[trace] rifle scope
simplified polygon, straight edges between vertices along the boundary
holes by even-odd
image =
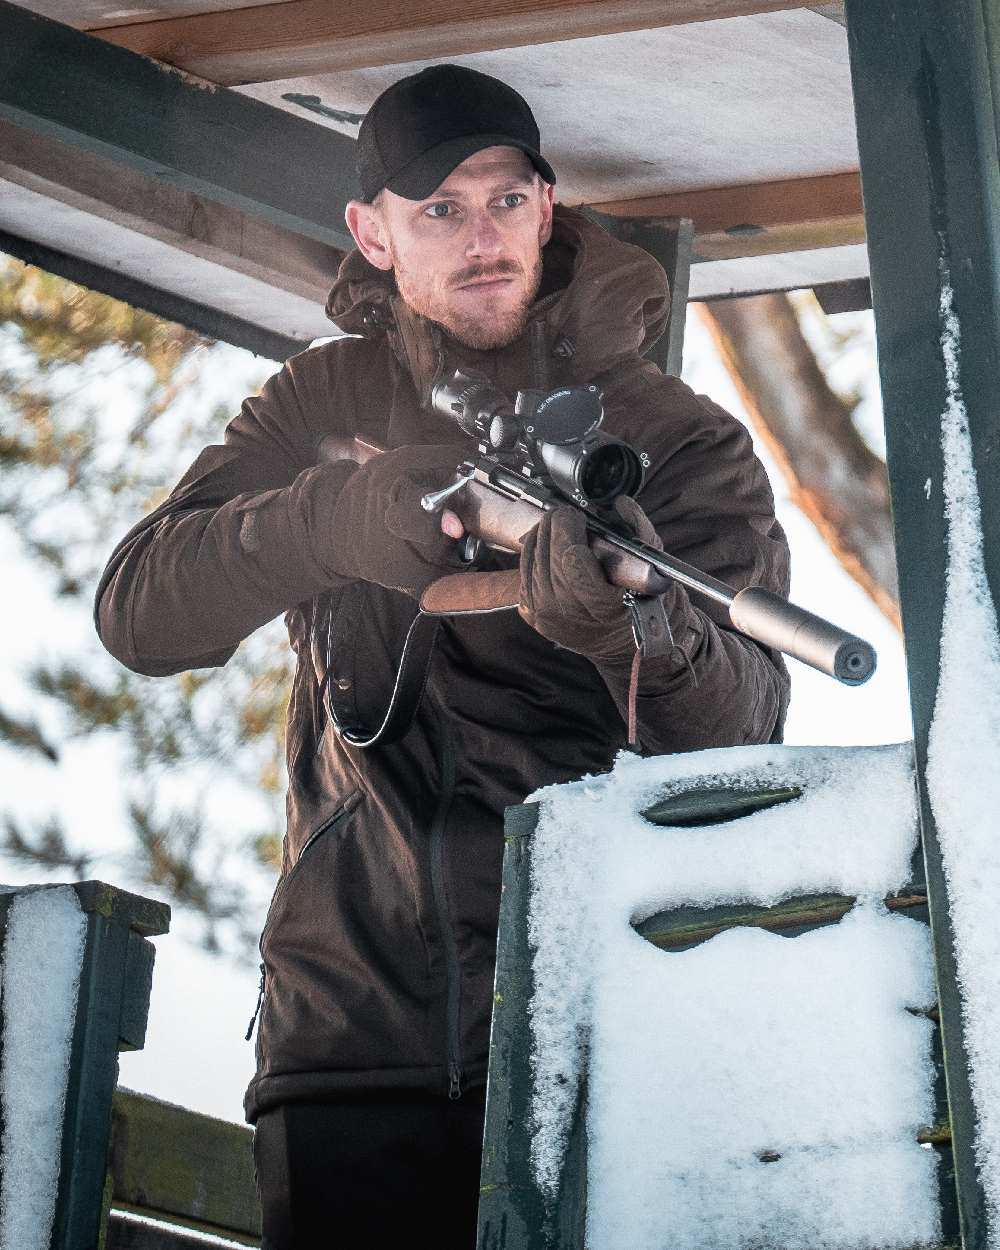
[[[601,394],[595,386],[562,387],[550,392],[521,389],[513,403],[484,375],[458,370],[449,378],[435,383],[430,397],[433,409],[452,420],[479,443],[483,453],[516,459],[520,456],[534,472],[544,474],[560,492],[584,506],[609,507],[620,495],[635,495],[643,480],[643,459],[632,447],[600,430],[604,414]]]

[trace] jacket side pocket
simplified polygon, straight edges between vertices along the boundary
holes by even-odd
[[[309,836],[303,844],[294,862],[288,870],[278,881],[275,888],[261,935],[259,945],[262,955],[264,950],[265,940],[271,928],[279,900],[304,861],[320,839],[334,832],[348,821],[363,799],[365,793],[359,788],[351,792],[348,796]]]

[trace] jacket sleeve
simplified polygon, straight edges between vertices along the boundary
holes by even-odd
[[[789,585],[789,553],[784,533],[775,518],[772,491],[745,428],[721,407],[695,394],[676,378],[665,378],[648,365],[623,390],[605,390],[606,402],[623,413],[621,435],[650,455],[651,464],[638,499],[659,534],[667,552],[738,589],[759,584],[787,597]],[[789,679],[782,656],[730,628],[726,609],[675,585],[671,598],[670,620],[676,647],[666,655],[641,661],[636,706],[639,743],[646,753],[655,754],[780,740],[788,701]],[[602,668],[601,676],[627,724],[630,665]]]
[[[247,400],[226,430],[224,444],[205,448],[166,501],[131,530],[114,551],[97,589],[94,618],[101,641],[116,658],[134,671],[157,676],[226,663],[244,637],[290,607],[340,580],[325,565],[322,537],[340,486],[355,468],[351,463],[317,464],[318,436],[309,415],[317,412],[322,382],[321,348],[296,357],[267,382],[260,395]]]

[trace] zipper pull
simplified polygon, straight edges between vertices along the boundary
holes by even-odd
[[[265,966],[263,962],[259,966],[260,973],[259,990],[257,1002],[245,1036],[245,1040],[250,1042],[261,1008],[265,991]]]
[[[459,1099],[462,1093],[461,1082],[462,1072],[456,1061],[452,1061],[449,1066],[449,1091],[448,1096],[450,1100],[455,1101]]]

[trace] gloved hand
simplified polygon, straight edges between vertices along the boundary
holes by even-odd
[[[624,604],[622,588],[609,584],[600,564],[588,546],[585,515],[567,505],[546,513],[541,522],[524,540],[520,557],[521,595],[518,611],[522,618],[544,637],[599,664],[619,665],[631,662],[636,650],[630,615]],[[616,501],[615,509],[640,541],[662,549],[662,543],[650,521],[634,499],[622,497]]]
[[[421,495],[448,484],[462,458],[461,449],[451,446],[411,446],[391,450],[375,457],[353,471],[338,491],[327,534],[315,536],[315,546],[328,548],[327,565],[341,577],[362,579],[418,597],[425,587],[442,574],[464,568],[457,543],[442,532],[440,514],[426,512],[420,505]]]

